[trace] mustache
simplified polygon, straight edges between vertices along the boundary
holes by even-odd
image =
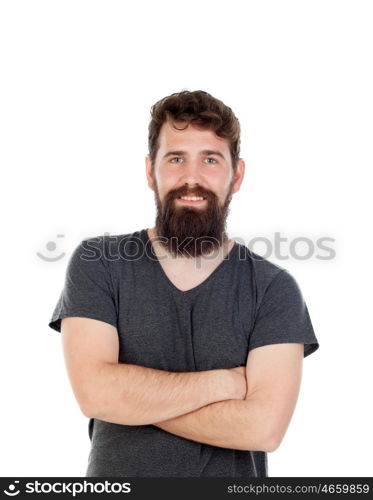
[[[187,189],[183,189],[173,190],[169,192],[166,196],[167,200],[178,198],[184,196],[193,196],[202,197],[208,199],[210,199],[216,197],[216,195],[210,191],[203,190],[200,188],[191,189]]]

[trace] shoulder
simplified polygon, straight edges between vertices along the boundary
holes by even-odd
[[[264,299],[271,302],[280,300],[297,302],[302,300],[302,293],[298,283],[289,270],[252,251],[245,244],[239,244],[239,257],[240,275],[245,277],[244,286],[250,288],[256,311],[257,311]]]
[[[256,285],[264,291],[276,277],[282,274],[288,273],[287,269],[254,252],[246,245],[242,243],[238,243],[238,259],[243,270],[249,272],[252,280]]]

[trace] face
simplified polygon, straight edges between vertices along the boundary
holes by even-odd
[[[160,244],[174,256],[178,255],[190,258],[209,254],[220,247],[223,242],[227,240],[226,229],[226,221],[229,206],[233,193],[239,190],[244,174],[244,163],[242,159],[238,160],[237,169],[234,176],[228,141],[217,136],[213,131],[190,125],[185,130],[176,130],[168,121],[162,126],[158,140],[159,146],[153,171],[151,167],[150,155],[146,156],[146,173],[149,187],[154,190],[157,211],[156,222],[156,231]],[[182,122],[174,122],[179,129],[186,125]],[[199,199],[181,199],[186,196]]]

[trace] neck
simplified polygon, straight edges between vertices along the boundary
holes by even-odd
[[[173,257],[167,249],[159,243],[158,238],[157,232],[155,227],[147,229],[149,239],[151,240],[152,246],[158,258],[167,259],[165,258],[172,259],[178,262],[193,263],[194,264],[197,260],[207,265],[209,263],[213,264],[217,261],[223,260],[233,247],[235,243],[235,241],[228,238],[224,240],[223,245],[222,243],[216,251],[216,249],[209,253],[198,257],[192,257],[190,258],[180,255]]]

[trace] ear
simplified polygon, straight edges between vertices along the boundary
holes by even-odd
[[[242,182],[244,177],[245,171],[245,163],[243,159],[239,158],[237,161],[237,167],[234,176],[233,186],[232,193],[239,191]]]
[[[146,167],[146,174],[148,185],[150,188],[150,189],[154,190],[154,178],[151,165],[151,161],[150,154],[147,154],[145,159]]]

